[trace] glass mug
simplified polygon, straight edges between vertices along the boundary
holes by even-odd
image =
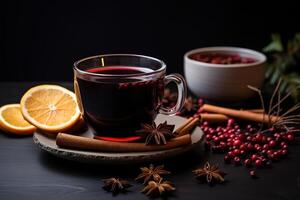
[[[123,54],[109,54],[90,57],[80,60],[74,63],[74,87],[81,113],[86,121],[92,129],[96,138],[113,141],[133,141],[139,138],[134,132],[141,128],[141,123],[151,123],[155,118],[158,113],[169,115],[173,115],[181,109],[184,103],[186,95],[186,84],[184,78],[178,74],[171,74],[166,76],[166,66],[164,62],[155,58],[141,55]],[[162,101],[165,85],[171,82],[175,82],[178,89],[178,98],[175,107],[166,107],[162,106]]]

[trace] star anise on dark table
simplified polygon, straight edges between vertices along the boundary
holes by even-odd
[[[152,180],[158,180],[162,177],[159,176],[163,175],[170,174],[170,172],[164,169],[164,165],[161,165],[156,167],[155,168],[153,164],[150,164],[149,168],[147,167],[143,167],[139,169],[141,169],[141,173],[139,174],[135,180],[143,180],[143,184],[145,184]]]
[[[224,176],[227,174],[220,170],[218,166],[214,165],[212,165],[208,162],[206,162],[203,168],[200,168],[193,171],[194,175],[195,173],[196,178],[204,182],[211,183],[221,183],[225,181]]]
[[[143,138],[145,138],[145,143],[146,145],[151,144],[166,144],[168,140],[175,137],[176,136],[174,132],[173,131],[175,127],[175,125],[169,125],[168,126],[167,121],[165,121],[165,122],[158,125],[158,127],[154,121],[152,124],[142,124],[142,129],[136,132],[141,135],[142,135]]]
[[[119,178],[115,178],[114,177],[106,179],[103,180],[104,184],[103,188],[106,190],[115,194],[122,192],[126,192],[128,188],[132,186],[128,181]]]
[[[175,190],[174,184],[172,182],[168,181],[163,181],[163,180],[161,177],[159,180],[153,181],[149,181],[147,185],[145,186],[141,192],[147,194],[145,195],[153,197],[160,196],[161,196],[167,193]]]

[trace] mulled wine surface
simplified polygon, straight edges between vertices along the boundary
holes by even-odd
[[[128,141],[135,140],[139,137],[134,132],[139,129],[142,123],[151,123],[156,116],[163,96],[164,83],[162,78],[147,80],[132,78],[121,79],[117,77],[96,81],[77,78],[81,99],[84,109],[84,118],[91,126],[95,132],[95,136],[102,139],[117,141]],[[85,71],[99,74],[120,75],[131,75],[136,74],[138,75],[146,72],[150,72],[153,70],[146,68],[122,66],[109,66],[90,69]]]

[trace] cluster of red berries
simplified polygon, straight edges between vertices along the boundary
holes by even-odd
[[[233,119],[229,119],[226,126],[222,127],[222,126],[213,127],[208,124],[208,122],[203,122],[201,125],[202,130],[204,131],[206,140],[205,145],[206,148],[218,153],[225,153],[224,158],[225,163],[232,163],[236,165],[243,165],[251,169],[249,174],[253,177],[257,176],[254,168],[271,167],[273,161],[277,161],[285,157],[288,153],[289,142],[294,141],[294,134],[291,132],[277,131],[273,129],[269,129],[268,131],[261,132],[250,124],[242,127],[236,123]]]
[[[213,53],[209,54],[195,53],[197,54],[192,54],[190,57],[191,59],[202,62],[216,64],[240,64],[251,63],[255,62],[255,60],[251,58],[243,57],[237,54],[231,55],[227,54]]]

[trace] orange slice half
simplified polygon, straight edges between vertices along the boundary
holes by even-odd
[[[77,104],[76,97],[74,93],[60,86],[54,85],[41,85],[32,88],[27,91],[23,96],[21,100],[21,111],[25,119],[33,125],[42,130],[49,132],[55,132],[55,133],[67,130],[73,126],[76,123],[80,116],[80,112]]]
[[[37,128],[33,126],[24,119],[21,112],[20,108],[20,104],[7,104],[9,105],[5,105],[0,108],[0,127],[6,132],[7,132],[19,135],[28,135],[33,134],[33,133],[36,129]]]

